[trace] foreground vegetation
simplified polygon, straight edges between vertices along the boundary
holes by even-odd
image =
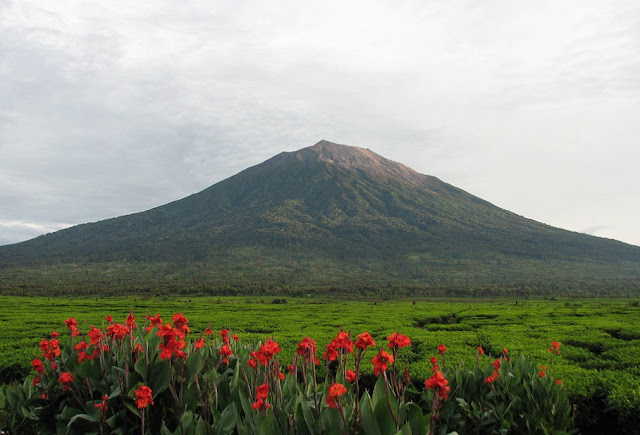
[[[424,380],[432,376],[430,359],[439,343],[447,343],[447,368],[452,370],[462,363],[467,367],[476,367],[476,353],[468,351],[481,346],[486,354],[499,355],[505,347],[514,355],[524,353],[534,366],[549,365],[549,341],[563,342],[562,354],[554,358],[554,375],[563,380],[571,402],[576,405],[576,424],[584,432],[591,430],[595,433],[614,430],[633,434],[639,424],[637,411],[640,407],[640,308],[636,300],[581,300],[415,301],[332,301],[308,298],[148,298],[71,299],[1,297],[0,328],[4,339],[0,343],[0,367],[4,382],[21,378],[31,373],[31,360],[39,355],[38,344],[50,334],[52,326],[59,325],[70,316],[75,317],[85,332],[91,324],[99,326],[108,313],[127,313],[131,307],[137,315],[181,312],[190,319],[191,334],[195,338],[209,326],[218,331],[231,326],[243,342],[254,343],[274,335],[282,350],[281,361],[292,361],[299,343],[304,336],[313,337],[320,346],[331,341],[341,325],[355,334],[367,330],[379,344],[393,332],[401,331],[411,338],[411,344],[397,354],[396,364],[400,371],[409,366],[412,379]],[[367,363],[362,366],[363,384],[374,385],[373,366]],[[320,381],[327,375],[321,363],[317,368]]]
[[[145,316],[144,327],[131,312],[123,323],[117,323],[110,314],[101,329],[91,325],[85,335],[80,331],[73,316],[64,321],[68,331],[67,347],[61,346],[60,334],[54,331],[38,345],[42,355],[31,362],[34,374],[21,384],[0,389],[7,413],[7,425],[14,433],[99,433],[228,434],[291,434],[360,433],[443,434],[455,431],[467,433],[571,433],[573,421],[570,404],[562,381],[552,376],[553,358],[561,354],[559,342],[550,342],[550,367],[543,365],[538,368],[521,355],[513,358],[507,348],[487,362],[483,347],[476,347],[476,366],[447,369],[445,344],[437,345],[438,356],[430,357],[431,374],[418,391],[408,368],[400,372],[396,365],[399,353],[412,345],[410,337],[392,332],[381,347],[367,331],[355,337],[341,329],[327,345],[322,357],[324,364],[324,382],[318,381],[319,351],[314,339],[305,336],[297,345],[296,354],[289,365],[279,359],[280,346],[272,337],[254,345],[241,341],[238,335],[224,328],[215,336],[209,327],[196,338],[190,339],[189,320],[180,313],[173,314],[171,322],[163,322],[160,314]],[[362,386],[361,370],[370,359],[377,380],[371,392]]]

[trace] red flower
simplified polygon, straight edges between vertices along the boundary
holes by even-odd
[[[107,326],[107,332],[111,338],[114,338],[118,340],[121,340],[130,333],[131,329],[127,326],[123,324],[112,323]]]
[[[34,370],[39,373],[42,374],[44,373],[44,366],[42,360],[41,360],[37,358],[35,359],[33,359],[31,363]]]
[[[339,397],[348,391],[344,385],[337,383],[333,383],[328,390],[328,395],[326,399],[327,404],[332,408],[336,408],[337,405],[339,405]]]
[[[205,338],[201,337],[194,343],[194,348],[196,349],[200,349],[204,347],[205,343],[204,339]]]
[[[492,383],[496,381],[499,377],[499,373],[498,371],[494,371],[490,376],[485,379],[485,383]]]
[[[550,346],[549,351],[550,352],[553,354],[560,355],[560,342],[553,341],[551,344],[551,348]]]
[[[269,384],[263,383],[263,384],[257,387],[256,390],[256,399],[267,399],[269,391]]]
[[[229,345],[230,344],[224,343],[220,348],[218,353],[224,356],[223,362],[224,361],[227,365],[228,361],[228,357],[232,355],[232,351]]]
[[[239,339],[238,335],[234,333],[232,336],[232,337],[234,340],[234,341],[238,342],[239,340]]]
[[[212,334],[213,331],[212,330],[210,327],[207,327],[205,331],[205,335],[207,335],[207,336]]]
[[[354,382],[356,379],[356,373],[352,370],[346,370],[345,379],[349,382]]]
[[[262,365],[267,365],[276,353],[282,352],[277,342],[269,338],[259,349],[257,352],[252,352],[250,355],[258,361]]]
[[[372,359],[372,363],[374,367],[374,372],[375,376],[379,376],[381,372],[385,372],[388,367],[388,364],[392,364],[394,360],[393,356],[389,354],[384,350],[380,349],[377,355]]]
[[[136,404],[138,409],[143,409],[148,407],[149,405],[153,405],[154,401],[152,399],[152,390],[148,386],[142,385],[135,391]]]
[[[449,382],[439,370],[434,374],[429,379],[425,380],[425,387],[428,389],[434,389],[440,398],[448,399],[448,391],[450,391],[450,387],[448,385]]]
[[[69,328],[72,335],[76,336],[80,334],[79,330],[77,328],[77,321],[72,317],[68,318],[70,319],[65,320],[65,325],[66,323],[67,328]]]
[[[362,332],[364,333],[359,334],[355,343],[356,348],[366,351],[369,348],[375,348],[376,344],[371,335],[367,332]]]
[[[151,323],[147,326],[146,331],[147,333],[151,331],[154,327],[163,325],[163,321],[160,314],[156,314],[156,316],[148,316],[147,314],[146,319]]]
[[[180,313],[175,313],[172,318],[172,321],[176,329],[180,331],[180,332],[184,334],[188,334],[190,331],[188,325],[189,320]]]
[[[64,391],[67,391],[69,387],[68,384],[74,383],[74,379],[71,373],[67,372],[62,372],[58,380],[58,383],[61,383]]]
[[[438,370],[439,368],[438,364],[437,366],[438,360],[435,356],[433,356],[430,358],[430,362],[432,365],[431,372],[434,372]]]
[[[338,356],[338,352],[334,341],[331,341],[327,346],[325,351],[323,355],[323,358],[328,361],[332,361],[336,360]]]
[[[105,321],[109,322],[107,323],[112,323],[113,321],[113,317],[111,315],[107,315],[105,318]]]
[[[125,321],[125,323],[131,330],[135,325],[135,318],[132,311],[131,310]]]
[[[504,357],[505,355],[505,359],[506,359],[506,355],[507,355],[509,351],[505,348],[503,348],[502,353]]]
[[[103,395],[101,403],[94,404],[94,407],[98,409],[100,413],[105,413],[108,409],[107,401],[109,397],[108,395]]]
[[[89,336],[91,345],[95,345],[97,344],[103,339],[104,335],[103,335],[101,330],[91,325],[87,335]]]
[[[224,343],[228,343],[229,341],[229,331],[226,329],[222,329],[220,332],[220,334]]]
[[[482,347],[480,346],[478,347],[477,348],[478,354],[480,355],[484,355],[484,351]]]
[[[59,335],[60,334],[56,331],[54,330],[49,334],[50,338],[54,338],[54,339],[58,337]]]
[[[304,337],[301,342],[298,343],[298,347],[296,351],[297,354],[303,357],[306,362],[309,363],[311,362],[311,358],[313,358],[315,365],[319,364],[319,361],[315,354],[316,352],[316,344],[314,340],[308,337]]]
[[[500,359],[496,359],[492,364],[494,368],[495,371],[499,371],[500,369],[501,364],[501,360]]]
[[[446,346],[442,343],[438,345],[437,349],[440,355],[443,355],[447,350]]]
[[[140,343],[136,343],[133,349],[133,352],[137,354],[139,352],[144,353],[144,349],[142,345]]]
[[[290,364],[287,368],[289,373],[289,375],[294,375],[295,373],[295,368],[294,364]]]
[[[393,333],[387,337],[388,343],[388,348],[400,348],[411,345],[411,341],[410,341],[409,337],[399,333]]]

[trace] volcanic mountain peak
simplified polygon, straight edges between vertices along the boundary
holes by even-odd
[[[322,161],[340,166],[349,170],[361,170],[369,173],[382,175],[400,179],[415,184],[424,184],[426,180],[424,175],[420,174],[408,167],[399,163],[385,158],[368,149],[352,146],[338,144],[324,140],[322,140],[314,145],[292,153],[298,159],[310,161]]]

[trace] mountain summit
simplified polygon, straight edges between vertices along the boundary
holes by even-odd
[[[162,289],[209,291],[329,291],[333,291],[478,292],[515,291],[524,292],[637,290],[640,274],[640,248],[618,242],[554,228],[511,213],[444,182],[387,159],[367,149],[324,142],[293,152],[285,152],[186,198],[144,212],[70,228],[0,249],[0,291],[15,291],[15,287],[50,289],[46,276],[55,275],[60,288],[111,289],[117,286],[143,290]]]

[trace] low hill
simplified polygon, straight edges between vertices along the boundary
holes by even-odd
[[[420,174],[401,164],[381,157],[369,150],[322,141],[315,145],[295,152],[285,152],[188,197],[151,210],[93,223],[83,224],[17,244],[0,247],[0,292],[55,293],[71,290],[88,292],[167,291],[218,293],[255,292],[338,292],[484,294],[579,293],[636,294],[640,286],[640,247],[551,227],[504,210],[434,177]]]

